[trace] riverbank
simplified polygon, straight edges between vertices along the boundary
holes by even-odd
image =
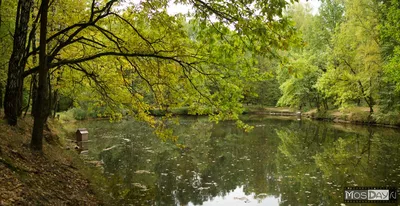
[[[63,133],[61,125],[54,121],[49,121],[49,128],[45,131],[44,138],[43,153],[35,153],[30,150],[29,145],[33,122],[32,118],[28,117],[19,120],[18,126],[14,127],[8,126],[3,118],[0,114],[0,205],[102,205],[102,201],[97,198],[91,183],[84,174],[88,169],[77,153],[73,148],[65,150],[73,145],[60,137]]]
[[[286,116],[288,117],[293,116],[307,118],[322,121],[328,121],[353,124],[374,125],[389,127],[400,127],[400,113],[396,112],[381,113],[378,107],[374,108],[374,112],[371,116],[368,107],[355,107],[343,109],[335,109],[324,111],[325,110],[318,111],[314,109],[304,112],[299,111],[299,110],[287,107],[267,107],[260,105],[244,105],[243,115],[257,115],[280,116]],[[91,115],[76,109],[72,109],[61,114],[61,119],[68,121],[72,119],[80,120],[99,119],[99,117],[95,114],[91,114]],[[180,107],[178,108],[171,108],[168,112],[174,116],[203,116],[198,114],[194,114],[190,112],[189,107]],[[155,117],[164,116],[168,113],[163,110],[156,109],[148,112]]]
[[[317,112],[317,109],[313,109],[306,111],[301,111],[293,108],[285,107],[268,107],[261,105],[244,105],[243,115],[262,115],[287,117],[306,118],[321,121],[328,121],[351,124],[372,125],[387,127],[391,127],[400,128],[400,113],[395,111],[385,113],[381,113],[378,107],[374,107],[374,112],[371,116],[368,107],[355,107],[343,109],[333,109],[325,111],[323,110]],[[99,119],[98,115],[75,109],[71,109],[62,113],[60,119],[68,122],[74,119],[79,120]],[[181,107],[177,108],[172,108],[168,111],[170,115],[177,116],[204,116],[202,115],[190,113],[189,107]],[[156,109],[148,112],[152,115],[157,117],[164,116],[168,113],[163,110]],[[103,116],[101,118],[108,118]]]
[[[317,108],[304,113],[301,115],[304,117],[316,120],[330,121],[335,122],[355,124],[370,125],[374,125],[388,127],[400,127],[400,114],[393,112],[385,114],[379,112],[379,108],[374,108],[374,113],[370,114],[369,107],[355,107],[340,110],[339,109],[324,111],[317,111]]]
[[[249,106],[245,106],[245,111],[242,113],[247,114],[265,115],[280,116],[294,116],[299,115],[299,111],[296,110],[292,108],[286,107],[267,107],[259,106],[247,105]]]
[[[301,113],[301,117],[315,120],[324,121],[329,121],[343,123],[355,124],[370,125],[374,125],[388,127],[400,127],[400,114],[395,112],[384,114],[380,113],[378,108],[374,108],[374,113],[370,115],[369,107],[355,107],[344,109],[336,109],[325,111],[318,111],[317,109],[313,109],[309,111],[300,113],[300,111],[291,108],[283,107],[273,107],[251,106],[246,106],[245,114],[271,115],[278,116],[299,116]]]

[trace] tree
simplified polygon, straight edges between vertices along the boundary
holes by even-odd
[[[26,54],[26,44],[28,32],[28,25],[30,17],[30,13],[32,4],[32,0],[19,0],[18,2],[17,13],[15,23],[15,30],[13,38],[13,50],[10,58],[8,71],[8,75],[5,95],[4,102],[5,114],[9,125],[16,125],[18,116],[21,114],[22,102],[22,98],[23,80],[22,75],[27,61]]]
[[[381,60],[379,35],[377,31],[378,22],[377,11],[378,6],[373,1],[367,0],[360,1],[345,1],[346,14],[345,19],[340,26],[339,31],[333,40],[334,47],[332,53],[327,72],[318,80],[318,88],[327,96],[335,99],[335,104],[339,106],[347,106],[355,102],[358,102],[363,99],[370,109],[372,115],[374,105],[376,104],[377,94],[380,82],[382,62]]]
[[[400,2],[397,0],[392,0],[388,1],[376,1],[380,3],[379,11],[380,23],[379,21],[380,29],[380,40],[382,43],[382,56],[384,61],[383,70],[384,71],[383,80],[384,84],[382,86],[380,90],[380,96],[379,103],[383,110],[383,112],[399,110],[399,106],[397,103],[400,98],[400,77],[399,73],[400,69],[399,67],[400,59],[400,37],[398,33],[400,27],[398,23],[400,20],[400,14],[399,10],[400,6]]]
[[[49,103],[48,73],[49,71],[47,63],[46,45],[47,25],[48,10],[49,4],[48,0],[42,0],[41,6],[40,25],[40,41],[39,64],[39,85],[38,89],[36,113],[34,117],[34,124],[32,133],[31,148],[35,150],[42,151],[42,145],[43,133],[44,125],[47,120],[48,115],[49,115],[48,111]]]
[[[296,107],[301,109],[309,103],[309,107],[311,108],[316,106],[319,111],[322,100],[321,95],[315,86],[317,80],[325,70],[325,65],[320,60],[324,58],[324,54],[326,50],[325,44],[322,43],[326,37],[321,30],[320,17],[311,14],[311,9],[308,4],[296,4],[289,8],[288,15],[294,19],[298,31],[301,36],[302,44],[292,48],[292,49],[284,53],[288,60],[278,70],[278,78],[282,95],[278,102],[278,105]]]
[[[0,80],[0,112],[3,107],[3,86],[4,88],[2,80]],[[1,7],[2,1],[0,0],[0,29],[1,31],[2,20],[1,15],[2,17],[1,11]],[[1,76],[3,76],[2,74]]]
[[[287,105],[301,109],[308,103],[313,107],[312,103],[315,103],[319,110],[319,97],[316,89],[314,85],[321,74],[320,70],[314,65],[311,62],[306,55],[302,56],[294,54],[289,60],[291,62],[287,64],[278,73],[280,78],[284,78],[285,79],[280,81],[282,82],[280,88],[283,94],[279,100],[277,104],[283,106]]]
[[[49,112],[42,109],[48,106],[48,72],[69,69],[69,77],[63,74],[63,78],[83,78],[82,86],[89,89],[87,95],[94,97],[98,105],[107,105],[111,114],[123,108],[129,108],[135,116],[154,125],[159,125],[157,132],[164,127],[148,114],[150,109],[157,107],[167,110],[171,107],[190,105],[192,112],[213,115],[213,120],[234,119],[238,120],[238,115],[243,109],[241,103],[246,82],[258,81],[262,76],[254,58],[258,55],[269,57],[279,56],[276,49],[287,48],[292,41],[293,32],[290,27],[290,22],[281,12],[288,2],[282,1],[268,3],[264,1],[238,2],[222,2],[184,1],[180,3],[193,4],[195,10],[190,23],[196,26],[196,31],[190,36],[187,27],[182,26],[188,23],[183,15],[169,16],[166,11],[167,2],[142,2],[125,9],[117,10],[120,3],[114,0],[104,2],[91,1],[86,5],[80,7],[70,15],[58,15],[56,7],[61,5],[53,4],[49,11],[55,12],[54,18],[60,18],[57,29],[50,30],[46,38],[44,27],[49,25],[43,22],[47,11],[42,5],[41,14],[41,32],[40,45],[28,53],[29,58],[39,50],[41,54],[39,66],[34,65],[23,73],[24,78],[39,71],[38,108],[36,112],[31,147],[36,150],[41,150],[41,141],[43,134],[43,126]],[[144,98],[146,93],[153,94],[148,103]],[[73,4],[74,0],[65,1],[65,5]],[[238,125],[245,126],[242,122],[238,121]],[[48,47],[47,55],[44,47]]]
[[[14,31],[15,21],[15,17],[14,13],[16,12],[17,2],[11,1],[1,1],[0,10],[0,108],[3,108],[5,87],[7,80],[7,70],[6,68],[12,52],[12,48],[13,47],[9,46],[13,44],[12,40],[12,36],[10,31]]]
[[[344,5],[343,1],[339,0],[324,0],[321,4],[317,18],[318,24],[318,28],[316,34],[321,36],[320,37],[321,41],[317,42],[320,44],[320,48],[326,47],[327,46],[331,49],[333,49],[334,45],[332,43],[332,38],[337,32],[337,27],[342,23],[344,14]]]

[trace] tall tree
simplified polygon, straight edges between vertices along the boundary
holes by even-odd
[[[0,78],[0,112],[3,107],[3,84],[1,80]],[[1,12],[2,0],[0,0],[0,31],[1,29],[2,23]]]
[[[42,151],[43,130],[44,126],[49,114],[48,106],[49,108],[49,98],[48,77],[48,73],[49,69],[47,65],[46,45],[47,37],[47,21],[49,4],[48,0],[42,0],[41,6],[40,23],[40,40],[39,63],[39,84],[37,97],[36,104],[37,104],[36,108],[37,110],[34,116],[34,124],[32,132],[31,148],[35,150]]]
[[[3,80],[3,76],[6,76],[3,74],[3,70],[2,66],[0,66],[0,113],[3,107],[3,93],[4,87]],[[0,0],[0,39],[3,39],[2,34],[2,20],[3,22],[2,17],[2,0]],[[1,65],[1,61],[0,64]]]
[[[381,73],[382,63],[380,51],[380,45],[378,29],[378,14],[377,10],[378,6],[375,1],[370,0],[350,1],[345,1],[345,19],[340,26],[339,31],[333,40],[334,47],[331,56],[331,60],[327,72],[319,79],[318,88],[326,95],[335,98],[335,103],[339,106],[347,106],[363,100],[370,109],[370,113],[373,114],[373,107],[376,103],[377,93],[379,86]]]
[[[0,80],[0,112],[3,107],[3,91],[4,87],[2,82]]]
[[[282,92],[282,95],[278,102],[278,105],[296,107],[300,109],[304,108],[304,106],[311,107],[316,107],[320,110],[320,105],[323,101],[322,96],[315,86],[317,80],[326,69],[325,64],[323,60],[326,59],[327,48],[325,40],[329,39],[321,25],[321,20],[328,17],[322,17],[319,15],[312,15],[310,6],[307,4],[304,5],[299,3],[294,5],[288,9],[288,15],[292,17],[296,24],[295,26],[300,34],[302,41],[302,45],[293,48],[286,53],[288,61],[278,70],[278,79],[281,85],[280,88]],[[324,7],[324,3],[320,9]]]
[[[262,1],[236,2],[204,1],[182,1],[181,3],[194,5],[195,9],[192,22],[197,28],[195,35],[189,37],[189,31],[184,25],[188,23],[183,15],[170,16],[166,11],[169,2],[144,2],[118,11],[119,1],[113,0],[98,2],[94,0],[82,8],[78,8],[70,14],[57,15],[53,18],[71,19],[72,24],[63,24],[66,20],[61,20],[58,28],[53,31],[49,30],[49,37],[45,40],[45,31],[41,29],[40,58],[39,66],[30,68],[24,72],[24,77],[39,71],[38,109],[39,115],[35,115],[35,120],[31,144],[33,149],[40,150],[44,124],[48,114],[43,109],[47,103],[48,90],[45,77],[49,70],[68,69],[81,73],[69,72],[72,82],[79,82],[81,87],[93,87],[91,91],[79,92],[89,98],[96,97],[98,105],[106,105],[117,110],[126,107],[130,108],[134,115],[153,124],[156,120],[148,114],[150,109],[157,107],[165,108],[188,105],[192,106],[193,112],[213,115],[213,120],[230,119],[238,119],[238,115],[243,109],[241,103],[246,82],[257,81],[260,77],[260,71],[254,58],[258,55],[269,56],[278,56],[277,49],[287,48],[292,40],[293,32],[290,28],[290,21],[282,15],[282,10],[288,4],[285,0],[268,2]],[[152,94],[150,103],[143,97],[148,93]],[[62,5],[78,5],[71,0]],[[47,57],[44,47],[49,47]],[[239,120],[238,125],[245,127]],[[41,15],[46,13],[43,8]],[[41,27],[47,26],[41,22]],[[45,19],[43,15],[41,21]]]
[[[333,47],[332,41],[332,36],[334,36],[336,32],[338,26],[342,23],[344,14],[344,5],[343,1],[339,0],[323,0],[319,9],[319,13],[317,17],[318,19],[319,24],[319,28],[317,28],[317,32],[321,39],[320,44],[326,45],[332,49]]]
[[[0,24],[0,91],[1,95],[0,99],[1,99],[0,105],[4,106],[4,97],[5,87],[7,79],[7,68],[10,58],[12,51],[12,43],[13,43],[12,39],[12,35],[10,31],[14,31],[15,21],[15,17],[14,15],[16,11],[17,6],[17,2],[11,1],[1,1],[0,10],[0,19],[1,17]]]
[[[15,23],[15,30],[13,38],[13,50],[9,61],[8,74],[5,97],[4,102],[5,114],[9,125],[16,125],[18,116],[21,114],[22,102],[23,79],[22,75],[27,61],[26,55],[26,45],[28,30],[28,26],[30,17],[30,13],[32,4],[32,0],[19,0],[18,3],[16,18]]]
[[[398,103],[400,99],[400,37],[399,33],[400,27],[399,23],[400,21],[400,1],[396,0],[389,0],[385,1],[381,0],[377,0],[377,2],[380,2],[380,39],[382,42],[382,54],[384,61],[383,69],[384,71],[384,84],[380,92],[381,97],[379,101],[380,105],[384,112],[392,112],[395,110],[400,111],[400,106]]]

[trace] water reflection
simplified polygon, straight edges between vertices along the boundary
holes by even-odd
[[[168,142],[163,142],[153,135],[150,128],[141,123],[130,121],[118,123],[109,123],[105,121],[94,121],[86,123],[92,138],[88,156],[104,162],[104,176],[108,179],[104,184],[104,189],[109,192],[115,205],[263,205],[340,205],[343,201],[343,186],[391,186],[400,187],[400,164],[399,160],[400,132],[386,128],[373,128],[306,121],[272,119],[250,118],[246,121],[255,127],[251,133],[244,133],[229,121],[216,124],[208,123],[204,118],[187,118],[181,120],[181,124],[174,129],[180,137],[179,143],[186,146],[183,150]]]

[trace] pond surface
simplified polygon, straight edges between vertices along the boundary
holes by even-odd
[[[88,127],[90,143],[86,158],[104,162],[104,179],[103,189],[107,192],[115,205],[217,205],[225,206],[238,205],[293,205],[343,205],[343,187],[348,186],[389,186],[400,187],[400,130],[386,128],[345,125],[321,122],[289,120],[261,117],[246,117],[246,122],[254,127],[251,133],[246,133],[236,127],[233,122],[209,123],[206,118],[180,118],[180,126],[175,126],[175,132],[179,137],[178,143],[184,145],[184,149],[171,142],[163,142],[152,133],[152,129],[142,123],[131,120],[114,123],[106,121],[95,121],[81,122],[80,127]],[[349,204],[353,205],[369,205],[367,204]]]

